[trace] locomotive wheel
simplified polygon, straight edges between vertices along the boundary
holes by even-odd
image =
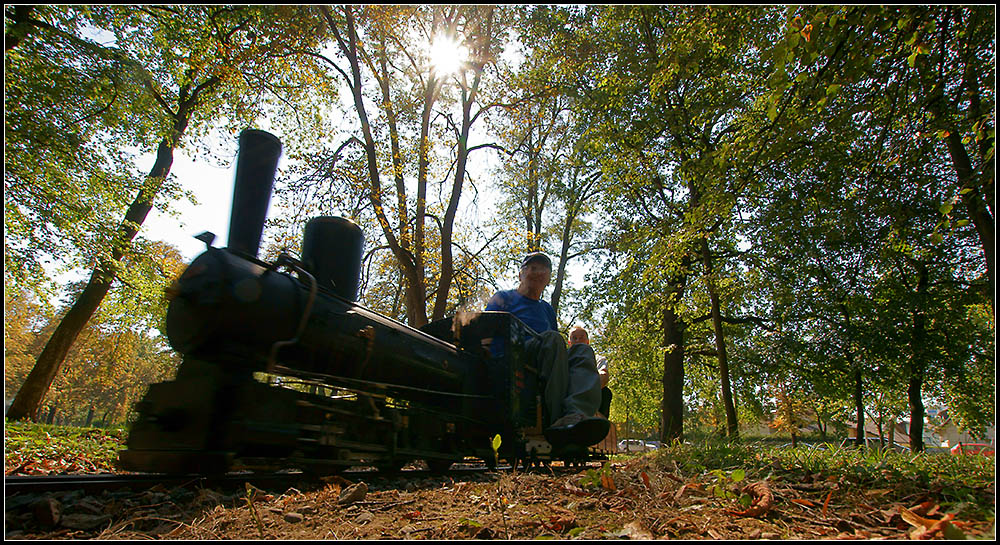
[[[400,471],[402,467],[406,464],[405,460],[392,459],[387,461],[382,461],[375,464],[377,470],[382,473],[396,473]]]
[[[346,466],[342,466],[329,464],[300,464],[300,470],[306,475],[317,478],[319,477],[332,476],[341,474],[346,468]]]
[[[452,466],[453,462],[449,460],[431,459],[427,459],[426,462],[430,471],[434,473],[443,473],[449,470]]]

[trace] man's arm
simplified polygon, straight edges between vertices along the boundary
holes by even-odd
[[[501,311],[505,310],[509,307],[508,302],[502,295],[502,292],[496,292],[491,298],[488,302],[485,309],[487,311]]]

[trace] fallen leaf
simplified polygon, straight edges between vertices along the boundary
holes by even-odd
[[[815,507],[816,505],[815,503],[807,499],[791,499],[790,501],[797,504],[807,507]]]
[[[664,477],[665,476],[679,482],[683,483],[683,479],[677,476],[670,473],[664,473]]]
[[[938,505],[931,501],[924,501],[920,503],[912,506],[908,510],[917,515],[924,517],[928,516],[936,512]]]
[[[540,525],[548,529],[557,532],[561,532],[574,526],[576,526],[575,521],[575,514],[571,511],[554,505],[549,507],[558,512],[550,515],[548,521],[542,521]]]
[[[911,539],[925,539],[933,537],[940,532],[945,535],[954,533],[947,530],[954,515],[950,513],[944,515],[943,519],[931,519],[923,517],[904,507],[900,507],[900,514],[904,521],[905,521],[915,528],[910,534]]]
[[[675,495],[675,500],[679,500],[682,496],[687,490],[701,490],[701,487],[699,483],[689,483],[684,485],[679,489]]]
[[[653,540],[654,537],[650,531],[644,527],[640,521],[636,520],[625,525],[625,526],[621,535],[626,536],[634,540]]]
[[[648,474],[644,471],[642,472],[641,473],[641,477],[644,483],[648,490],[652,491],[652,487]]]
[[[587,496],[592,494],[589,492],[573,485],[568,483],[563,485],[563,489],[568,492],[576,495],[583,496]]]
[[[751,494],[752,502],[750,507],[743,511],[728,511],[731,515],[756,517],[766,513],[770,510],[773,504],[774,497],[765,480],[745,486],[742,490],[742,492]]]

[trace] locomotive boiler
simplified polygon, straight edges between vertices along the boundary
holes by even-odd
[[[161,473],[212,473],[241,468],[258,469],[297,468],[316,473],[333,473],[352,466],[371,466],[392,470],[414,460],[424,460],[433,469],[442,469],[471,455],[494,464],[498,457],[513,462],[551,458],[578,459],[588,453],[555,451],[542,439],[539,377],[521,342],[533,332],[509,313],[487,312],[433,322],[419,330],[378,314],[356,302],[365,237],[351,221],[336,217],[316,217],[306,224],[300,258],[283,254],[272,263],[256,257],[282,144],[275,136],[251,129],[241,135],[227,248],[212,248],[213,235],[204,234],[207,250],[195,259],[169,290],[165,332],[173,348],[184,357],[174,380],[153,384],[139,404],[120,463],[125,470]],[[492,355],[487,346],[498,337],[508,346],[502,356]],[[502,436],[499,454],[494,452],[492,437]]]

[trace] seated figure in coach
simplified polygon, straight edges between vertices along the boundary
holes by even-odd
[[[597,370],[595,354],[589,344],[575,344],[568,349],[563,337],[558,333],[555,312],[548,302],[541,300],[542,292],[551,280],[552,262],[544,253],[536,252],[528,255],[523,259],[519,274],[519,284],[516,289],[497,292],[489,301],[485,310],[509,312],[540,334],[527,340],[526,349],[534,359],[544,386],[542,397],[548,416],[544,433],[547,440],[555,446],[576,445],[585,447],[599,442],[607,435],[610,425],[607,419],[595,416],[601,403],[601,380]]]

